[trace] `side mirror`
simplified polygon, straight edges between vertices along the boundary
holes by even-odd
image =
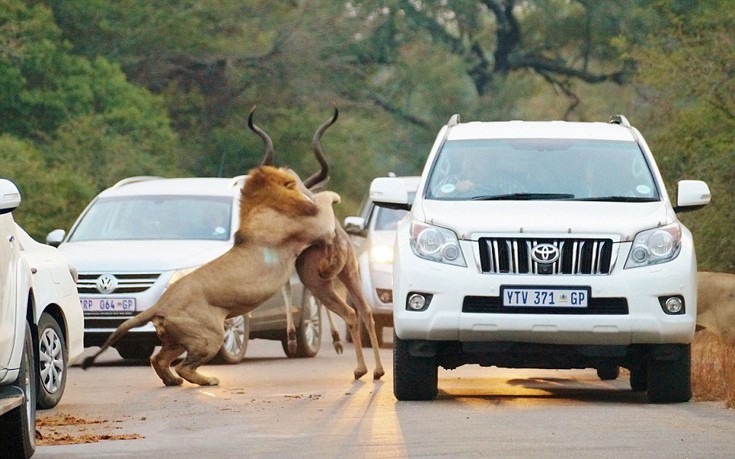
[[[364,237],[366,236],[365,227],[365,219],[361,217],[355,216],[349,216],[344,219],[343,227],[348,234],[350,234]]]
[[[378,206],[396,209],[410,210],[412,202],[410,198],[411,193],[415,196],[415,190],[409,190],[404,181],[399,178],[389,177],[381,177],[373,180],[370,189],[370,199]]]
[[[11,212],[19,206],[21,202],[21,196],[19,191],[15,184],[9,180],[5,179],[0,179],[0,214],[3,214]]]
[[[62,229],[56,229],[47,234],[46,243],[54,247],[58,247],[64,239],[66,235],[65,231]]]
[[[682,180],[678,182],[677,193],[677,206],[673,209],[677,212],[682,212],[700,209],[709,203],[711,199],[711,194],[708,186],[705,182],[698,180]]]

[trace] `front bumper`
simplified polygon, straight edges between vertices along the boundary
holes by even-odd
[[[621,243],[619,259],[610,275],[541,275],[483,274],[472,255],[475,243],[462,241],[462,250],[468,263],[467,267],[452,266],[417,258],[406,244],[400,244],[396,254],[394,282],[394,327],[398,337],[405,340],[476,342],[494,341],[580,345],[612,345],[690,343],[694,335],[696,320],[696,261],[690,244],[684,244],[678,257],[671,262],[634,269],[622,269],[630,246]],[[591,297],[603,302],[605,298],[625,299],[628,313],[594,314],[515,313],[490,313],[462,312],[466,296],[499,297],[503,285],[550,286],[579,286],[590,287]],[[681,295],[685,301],[685,314],[667,315],[659,303],[659,296]],[[425,311],[406,310],[406,298],[412,291],[432,294],[431,303]]]

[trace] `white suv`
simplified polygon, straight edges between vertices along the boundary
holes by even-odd
[[[238,225],[240,193],[245,176],[230,178],[165,178],[144,176],[127,178],[100,193],[81,214],[67,235],[60,229],[52,231],[47,238],[49,244],[56,245],[78,270],[78,290],[84,313],[84,346],[101,346],[121,322],[155,304],[167,287],[182,276],[224,253],[232,247]],[[275,339],[282,342],[284,351],[289,357],[314,357],[321,345],[321,325],[319,305],[294,274],[291,279],[298,346],[294,353],[287,347],[285,306],[280,292],[248,315],[229,319],[225,325],[225,342],[216,360],[225,363],[238,363],[244,359],[249,338]],[[160,343],[152,323],[132,330],[114,345],[118,353],[125,359],[147,359]]]
[[[394,178],[376,178],[371,185],[371,197],[378,205],[411,208],[411,217],[403,220],[397,231],[394,259],[394,394],[400,400],[427,400],[437,396],[437,366],[451,369],[467,363],[514,368],[596,368],[601,379],[615,379],[621,366],[629,369],[632,390],[646,391],[650,402],[681,402],[691,399],[690,355],[696,320],[696,261],[691,232],[679,222],[651,152],[639,131],[618,114],[609,123],[553,122],[460,122],[457,114],[440,131],[428,157],[415,198],[411,203],[404,183]],[[677,211],[705,206],[711,198],[705,182],[687,180],[679,182]]]

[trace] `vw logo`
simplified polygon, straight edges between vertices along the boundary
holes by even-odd
[[[548,264],[553,263],[559,259],[560,254],[558,248],[552,244],[547,243],[543,243],[537,245],[532,248],[531,255],[532,258],[535,262],[543,264]]]
[[[118,286],[118,281],[116,277],[111,274],[105,273],[98,278],[95,283],[97,289],[100,293],[107,294],[112,293]]]

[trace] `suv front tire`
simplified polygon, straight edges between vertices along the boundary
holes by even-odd
[[[410,354],[410,342],[399,338],[394,334],[393,354],[394,358],[394,395],[400,401],[434,400],[438,393],[438,367],[435,357],[415,357]]]

